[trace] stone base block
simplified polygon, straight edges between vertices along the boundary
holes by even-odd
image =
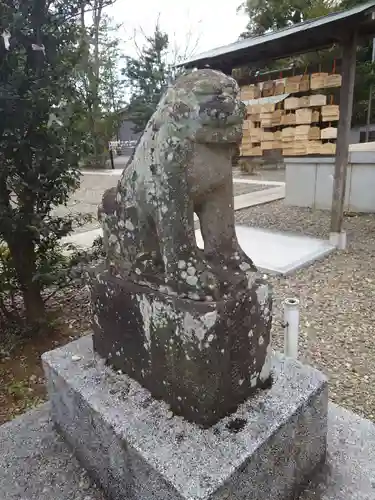
[[[259,389],[271,385],[270,362],[270,343],[272,299],[269,285],[262,280],[257,280],[249,290],[243,290],[226,300],[214,303],[194,301],[167,295],[133,283],[113,277],[104,272],[92,281],[92,300],[94,312],[93,331],[94,350],[116,370],[120,370],[129,375],[150,391],[153,397],[163,400],[170,404],[173,411],[191,421],[207,427],[215,423],[226,415],[236,410],[239,405]]]
[[[320,372],[291,360],[274,357],[274,383],[270,389],[261,392],[240,406],[236,412],[210,428],[204,429],[172,414],[166,403],[154,400],[148,391],[127,376],[116,374],[93,355],[92,337],[85,337],[66,346],[45,354],[43,360],[48,386],[53,421],[89,473],[102,487],[110,500],[166,500],[170,499],[209,500],[239,499],[244,500],[280,500],[294,498],[326,455],[327,417],[327,381]]]

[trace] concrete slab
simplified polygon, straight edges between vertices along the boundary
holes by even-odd
[[[98,237],[102,236],[102,228],[98,228],[92,230],[79,233],[74,233],[71,235],[62,239],[62,244],[72,244],[82,248],[90,248],[94,242]]]
[[[86,472],[79,464],[72,452],[60,436],[54,431],[49,404],[46,404],[0,427],[0,496],[1,500],[106,500],[102,491],[91,482]],[[328,419],[328,451],[326,464],[301,496],[299,500],[375,500],[375,424],[333,404],[329,404]]]
[[[326,378],[319,372],[294,360],[277,355],[273,361],[273,383],[270,389],[261,391],[238,407],[236,412],[222,419],[212,427],[205,429],[174,415],[166,403],[152,398],[149,392],[128,376],[116,373],[93,354],[92,340],[89,335],[42,356],[52,408],[52,418],[82,464],[103,487],[111,500],[130,498],[134,500],[219,500],[247,498],[261,500],[286,500],[292,498],[326,457],[328,387]]]
[[[324,257],[335,250],[335,247],[327,241],[300,235],[285,233],[237,225],[236,231],[239,242],[246,254],[252,258],[256,266],[262,271],[272,274],[277,274],[286,275],[296,271],[300,268],[307,266],[313,262]],[[196,230],[196,238],[198,247],[203,248],[203,241],[200,230]]]
[[[106,500],[104,495],[90,480],[86,471],[82,469],[64,441],[54,430],[50,415],[50,404],[46,404],[0,427],[0,500]]]

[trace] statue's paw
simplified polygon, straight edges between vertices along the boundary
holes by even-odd
[[[221,286],[220,281],[218,278],[213,272],[209,264],[203,260],[194,258],[189,261],[180,261],[177,278],[179,288],[183,294],[194,300],[219,300],[221,293]]]
[[[258,271],[252,259],[247,256],[243,251],[236,251],[227,261],[227,266],[234,270],[239,270],[245,273],[252,272],[256,272]]]
[[[205,270],[199,275],[198,284],[199,287],[205,295],[205,298],[210,297],[215,300],[219,300],[221,293],[221,285],[218,277],[214,275],[211,271]]]

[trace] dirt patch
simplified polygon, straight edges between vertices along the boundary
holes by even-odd
[[[46,397],[44,375],[41,363],[41,355],[45,352],[67,343],[89,331],[89,299],[87,291],[82,288],[67,291],[55,300],[52,308],[56,315],[60,315],[59,322],[51,330],[32,338],[22,340],[15,338],[0,345],[0,425],[44,401]]]

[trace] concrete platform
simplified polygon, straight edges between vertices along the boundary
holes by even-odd
[[[50,414],[50,405],[46,404],[0,427],[0,500],[106,500],[103,493],[90,480],[85,470],[81,467],[71,451],[61,438],[54,430]],[[301,496],[299,500],[375,500],[375,424],[330,403],[328,415],[328,446],[327,463]]]
[[[273,366],[273,383],[270,389],[259,392],[240,406],[236,412],[222,419],[212,427],[205,429],[174,415],[166,403],[153,399],[148,391],[127,376],[115,373],[93,354],[91,337],[85,337],[42,356],[52,410],[52,418],[82,464],[101,485],[111,500],[151,500],[222,500],[227,499],[288,500],[294,496],[326,457],[327,417],[327,381],[321,373],[294,360],[275,355]]]
[[[263,190],[249,193],[237,196],[234,197],[234,209],[235,211],[276,201],[280,200],[285,198],[285,185],[277,185],[279,186],[270,187]]]
[[[336,248],[327,241],[305,236],[288,233],[284,233],[238,225],[236,228],[237,237],[242,248],[248,256],[250,256],[259,270],[272,274],[283,275],[289,274],[303,267],[306,267],[313,262],[326,256]],[[200,230],[196,230],[196,238],[198,247],[203,248],[203,242]]]

